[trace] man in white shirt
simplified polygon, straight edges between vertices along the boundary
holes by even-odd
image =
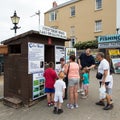
[[[110,67],[109,63],[104,57],[104,53],[100,52],[98,52],[98,54],[96,56],[97,59],[100,63],[98,67],[98,72],[102,74],[102,78],[99,80],[100,84],[100,86],[103,85],[105,85],[107,89],[107,86],[109,86],[110,80],[109,78],[110,74]],[[110,100],[110,96],[108,93],[106,96],[107,102],[107,106],[106,106],[102,109],[107,110],[108,110],[113,108],[113,104],[111,104]],[[100,100],[100,101],[95,104],[98,105],[104,106],[105,105],[103,100]]]

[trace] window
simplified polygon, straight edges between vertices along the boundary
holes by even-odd
[[[98,10],[102,8],[102,0],[95,0],[96,2],[96,10]]]
[[[97,20],[99,21],[95,21],[95,32],[103,31],[102,30],[102,20]]]
[[[71,16],[75,16],[75,7],[71,7],[70,10],[70,14]]]
[[[49,20],[51,21],[55,21],[57,18],[57,13],[54,11],[50,13],[50,17]]]
[[[70,47],[74,47],[76,41],[75,37],[71,37],[71,40],[69,45]]]
[[[19,44],[15,44],[17,45],[10,45],[9,48],[9,53],[14,54],[21,54],[21,45]]]
[[[75,26],[71,26],[70,29],[70,35],[73,36],[75,35]]]

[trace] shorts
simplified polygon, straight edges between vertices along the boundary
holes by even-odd
[[[89,84],[83,84],[83,89],[86,90],[88,89]]]
[[[74,86],[79,84],[79,78],[72,78],[68,80],[68,86]]]
[[[55,93],[55,89],[53,88],[45,88],[45,93]]]
[[[105,82],[105,85],[108,86],[110,82]],[[100,81],[100,86],[101,88],[102,81]]]
[[[56,102],[64,103],[63,102],[63,96],[61,95],[56,95],[55,93],[54,100]]]
[[[112,95],[112,88],[108,88],[107,86],[106,91],[106,92],[108,95]]]

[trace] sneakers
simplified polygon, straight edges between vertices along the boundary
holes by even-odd
[[[67,104],[67,108],[70,109],[74,109],[74,105],[70,104]]]
[[[57,107],[54,107],[53,113],[55,114],[59,114],[63,113],[63,109],[58,109],[57,111]]]
[[[79,107],[78,104],[74,104],[74,108],[78,108]]]
[[[96,102],[96,105],[105,106],[105,105],[103,101],[98,101],[100,102]]]
[[[78,89],[77,91],[79,94],[80,90],[80,89]]]
[[[85,92],[83,91],[80,93],[83,97],[85,94]]]
[[[113,104],[108,104],[102,109],[105,110],[109,110],[113,109]]]
[[[63,113],[63,110],[62,109],[58,109],[57,115],[58,114],[59,114]]]
[[[54,107],[53,113],[56,114],[57,114],[57,107]]]
[[[67,108],[72,109],[80,107],[77,105],[79,104],[73,104],[75,105],[71,104],[67,104]]]
[[[54,102],[50,102],[49,104],[48,102],[48,107],[54,106]]]
[[[51,107],[51,103],[48,103],[48,107]]]

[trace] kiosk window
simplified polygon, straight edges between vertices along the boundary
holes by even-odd
[[[21,52],[21,45],[19,44],[15,44],[17,45],[10,45],[9,48],[9,53],[16,54],[20,54]]]

